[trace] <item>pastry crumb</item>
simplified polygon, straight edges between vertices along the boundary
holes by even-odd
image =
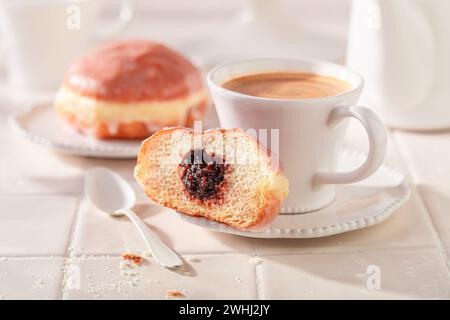
[[[249,257],[248,262],[252,264],[257,265],[258,265],[265,261],[264,260],[257,256],[254,256],[250,258]]]
[[[137,265],[139,265],[141,264],[143,260],[142,256],[139,255],[134,253],[129,252],[125,252],[121,254],[122,259],[126,261],[129,261]]]
[[[170,289],[166,291],[166,298],[184,298],[186,297],[185,293],[179,290],[174,289]]]
[[[35,289],[42,289],[46,287],[44,280],[42,278],[38,278],[35,282],[35,285],[32,287]]]

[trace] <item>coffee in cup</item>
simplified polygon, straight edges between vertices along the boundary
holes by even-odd
[[[226,89],[244,94],[258,97],[278,99],[299,99],[318,98],[337,95],[347,91],[351,89],[351,85],[347,82],[335,78],[312,73],[300,72],[272,72],[268,73],[262,73],[246,75],[241,76],[227,80],[221,85]]]
[[[207,79],[221,126],[225,128],[241,128],[245,130],[264,131],[277,131],[278,141],[270,141],[270,149],[279,155],[284,172],[289,180],[290,192],[283,204],[281,213],[301,213],[314,211],[324,207],[333,201],[336,193],[335,184],[353,183],[368,177],[376,171],[384,159],[387,142],[386,131],[381,121],[371,109],[356,105],[363,87],[363,80],[358,74],[347,68],[337,64],[312,60],[290,59],[273,59],[267,58],[234,62],[218,66],[209,72]],[[366,160],[360,167],[348,172],[337,172],[337,162],[343,150],[343,142],[350,118],[358,120],[366,129],[369,140],[369,152]]]

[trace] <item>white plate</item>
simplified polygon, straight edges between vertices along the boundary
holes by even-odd
[[[35,106],[29,110],[13,117],[10,122],[20,135],[32,142],[65,154],[106,158],[136,158],[140,145],[141,140],[100,140],[80,134],[57,115],[50,103],[44,103]]]
[[[450,114],[432,114],[426,112],[422,113],[417,113],[405,116],[406,117],[391,117],[383,119],[386,125],[391,128],[410,131],[422,131],[424,132],[442,130],[446,130],[450,128]]]
[[[413,131],[432,131],[450,129],[450,102],[443,100],[445,101],[431,101],[426,108],[416,110],[412,110],[402,116],[388,115],[384,115],[382,118],[384,123],[391,128]]]
[[[27,111],[19,114],[10,119],[10,123],[19,135],[34,143],[61,153],[73,155],[103,158],[114,158],[129,159],[136,158],[141,144],[141,140],[101,140],[78,133],[74,128],[66,123],[65,120],[59,117],[53,108],[51,102],[46,102],[34,106]],[[209,107],[203,121],[204,129],[219,127],[214,108]]]
[[[337,195],[333,203],[323,209],[311,213],[295,214],[282,214],[266,229],[259,231],[243,231],[235,229],[224,224],[197,217],[177,213],[179,217],[188,222],[211,230],[256,238],[308,238],[328,236],[371,226],[382,222],[392,215],[410,196],[410,190],[402,173],[383,165],[372,177],[355,184],[337,186]],[[357,167],[365,159],[365,155],[355,151],[346,151],[339,160],[339,169],[346,170]]]

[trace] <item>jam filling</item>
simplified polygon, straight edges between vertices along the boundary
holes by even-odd
[[[224,164],[224,160],[215,156],[214,154],[208,155],[204,149],[193,149],[185,155],[180,166],[183,169],[181,179],[186,191],[190,197],[203,201],[211,200],[220,198],[220,192],[223,188],[225,175],[229,165]]]

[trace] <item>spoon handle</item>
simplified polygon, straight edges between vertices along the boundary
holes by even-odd
[[[117,212],[125,214],[135,226],[144,240],[146,244],[151,251],[153,256],[158,263],[165,267],[172,268],[177,267],[182,265],[183,263],[182,259],[160,239],[158,235],[147,226],[132,210],[127,209],[123,209]]]

